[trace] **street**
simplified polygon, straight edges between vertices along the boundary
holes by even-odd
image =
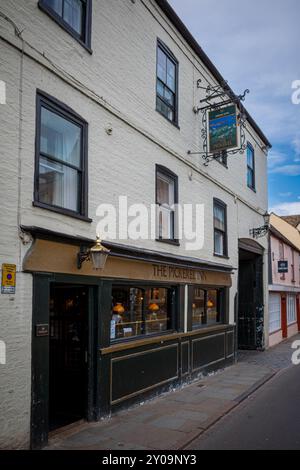
[[[300,366],[293,366],[282,371],[241,405],[220,421],[194,442],[190,444],[189,448],[195,450],[264,450],[286,449],[300,450],[300,409],[299,405],[300,395]]]

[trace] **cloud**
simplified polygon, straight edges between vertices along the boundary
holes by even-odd
[[[293,81],[300,79],[299,61],[295,59],[299,35],[300,0],[286,0],[284,8],[281,0],[253,0],[249,2],[240,2],[240,0],[228,0],[224,1],[216,0],[169,0],[195,37],[225,78],[237,93],[242,92],[245,88],[249,88],[251,93],[247,97],[245,106],[274,146],[287,142],[289,146],[299,135],[300,106],[293,105],[291,101]],[[246,17],[246,22],[240,19]]]
[[[298,136],[292,141],[293,145],[296,157],[295,156],[295,161],[300,161],[300,137]]]
[[[287,198],[292,196],[294,194],[291,192],[288,192],[284,193],[279,193],[279,196],[283,198]]]
[[[277,167],[282,165],[282,164],[287,162],[288,158],[287,155],[282,152],[278,151],[272,149],[269,154],[268,159],[268,165],[271,170]]]
[[[284,203],[276,205],[270,208],[270,212],[272,212],[280,216],[293,215],[300,214],[300,202],[292,202],[288,203]]]

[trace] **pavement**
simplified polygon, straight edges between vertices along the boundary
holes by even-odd
[[[279,374],[291,367],[291,358],[293,351],[291,347],[292,342],[300,339],[299,335],[265,352],[251,351],[240,352],[237,364],[187,385],[155,399],[116,414],[112,418],[95,423],[86,423],[81,426],[58,433],[50,440],[47,450],[173,450],[192,449],[194,445],[201,449],[200,441],[213,429],[218,422],[244,403],[249,397]]]
[[[300,450],[300,410],[299,406],[300,392],[300,366],[292,366],[275,375],[265,386],[259,389],[246,400],[234,411],[228,414],[214,426],[197,438],[187,448],[191,450]]]

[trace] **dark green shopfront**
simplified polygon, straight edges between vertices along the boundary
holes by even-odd
[[[179,258],[154,252],[134,249],[117,245],[111,246],[111,253],[103,271],[94,271],[90,263],[85,263],[79,271],[76,262],[77,254],[83,243],[89,245],[90,241],[66,237],[36,229],[30,229],[36,239],[24,262],[24,270],[33,276],[32,373],[31,448],[40,448],[46,445],[50,436],[71,425],[75,426],[83,421],[96,421],[122,408],[128,408],[132,405],[190,380],[198,374],[219,368],[235,360],[235,327],[229,324],[229,297],[232,269],[228,266],[212,264],[189,258]]]

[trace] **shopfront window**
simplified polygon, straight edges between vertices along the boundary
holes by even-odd
[[[287,315],[288,325],[292,325],[292,324],[296,323],[297,319],[296,308],[296,297],[297,296],[288,294],[287,299]]]
[[[146,288],[126,286],[114,286],[112,290],[111,327],[111,340],[125,339],[144,335],[159,334],[173,329],[174,320],[172,309],[172,297],[174,294],[174,289],[156,287]]]
[[[202,327],[215,325],[223,322],[223,301],[222,301],[224,292],[221,290],[205,290],[197,287],[193,287],[192,290],[192,329],[198,329]]]

